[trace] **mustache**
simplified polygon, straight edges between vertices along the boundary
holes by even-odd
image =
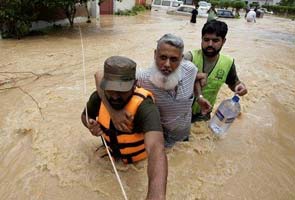
[[[118,103],[122,103],[123,101],[123,99],[121,98],[116,99],[110,98],[107,100],[111,103],[118,104]]]
[[[108,101],[112,107],[116,110],[122,110],[120,109],[124,108],[125,104],[124,100],[121,98],[115,99],[112,98],[108,99]]]
[[[216,50],[214,47],[210,46],[209,46],[205,49],[207,50],[212,49],[212,50]]]
[[[165,75],[167,76],[168,75],[172,72],[172,70],[166,69],[161,69],[160,71]]]

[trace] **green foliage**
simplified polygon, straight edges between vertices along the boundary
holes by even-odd
[[[216,7],[219,6],[219,1],[217,0],[211,0],[207,2],[211,3],[212,7]]]
[[[290,15],[291,16],[295,16],[295,6],[285,6],[269,5],[264,5],[263,7],[270,11],[273,11],[275,15],[276,14],[288,16]]]
[[[133,10],[129,10],[125,9],[127,10],[121,10],[119,8],[117,12],[115,12],[115,15],[120,15],[129,16],[133,16],[137,14],[138,13],[131,11]]]
[[[249,6],[252,8],[255,7],[259,7],[260,6],[258,2],[252,2],[252,4],[251,2]]]
[[[0,0],[0,30],[4,38],[7,37],[20,38],[28,34],[29,34],[32,22],[37,20],[41,13],[40,12],[41,8],[47,8],[50,12],[58,8],[62,8],[70,22],[71,26],[73,26],[76,9],[75,7],[76,3],[86,3],[88,0]]]
[[[132,11],[139,12],[141,12],[146,11],[146,7],[145,7],[142,5],[135,5],[132,9]]]
[[[139,12],[146,11],[146,8],[144,6],[140,5],[137,5],[133,7],[132,10],[126,10],[128,9],[124,10],[118,10],[115,14],[115,15],[119,15],[132,16],[137,15]]]
[[[242,9],[246,7],[246,3],[245,2],[240,0],[235,0],[237,1],[233,1],[232,6],[234,8],[238,10]]]
[[[221,8],[225,8],[226,9],[231,6],[231,0],[220,0],[219,3],[219,5]]]
[[[239,18],[240,16],[239,12],[240,10],[241,9],[246,7],[246,3],[243,1],[239,0],[235,0],[231,2],[231,7],[235,8],[236,12],[235,13],[235,18]]]
[[[279,5],[284,6],[288,6],[292,7],[293,6],[294,8],[295,4],[295,0],[281,0],[279,4]]]
[[[30,28],[31,26],[31,22],[37,18],[39,14],[39,8],[43,5],[43,1],[37,0],[0,0],[0,31],[2,32],[2,36],[5,37],[14,37],[19,39],[21,37],[29,33]]]

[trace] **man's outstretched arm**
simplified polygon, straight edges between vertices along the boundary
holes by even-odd
[[[163,133],[159,131],[151,131],[145,133],[145,146],[148,156],[148,165],[147,169],[148,177],[148,187],[147,200],[164,200],[166,195],[166,186],[167,182],[168,168],[167,159],[164,147],[164,140]]]

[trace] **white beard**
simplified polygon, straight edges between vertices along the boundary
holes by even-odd
[[[158,68],[154,62],[152,65],[152,70],[151,75],[149,79],[155,86],[166,91],[175,89],[181,79],[181,65],[178,66],[175,71],[168,75],[164,75]]]

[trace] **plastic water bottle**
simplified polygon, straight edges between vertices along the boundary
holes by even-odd
[[[227,99],[221,102],[221,103],[217,109],[217,110],[214,116],[210,121],[209,124],[209,128],[218,136],[223,136],[224,134],[228,129],[238,115],[239,115],[240,111],[239,97],[235,95],[231,99]]]

